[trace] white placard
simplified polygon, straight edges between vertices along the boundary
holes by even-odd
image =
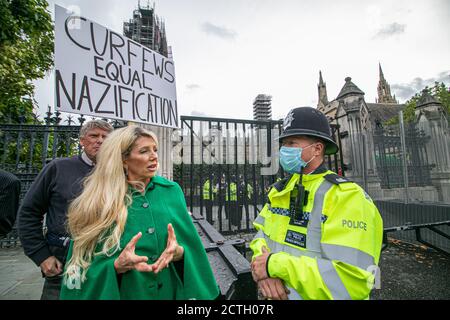
[[[173,60],[165,57],[130,39],[87,19],[68,12],[65,8],[55,5],[55,105],[59,111],[137,122],[175,128],[179,127],[174,66]]]

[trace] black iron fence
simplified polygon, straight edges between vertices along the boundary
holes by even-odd
[[[285,176],[283,171],[278,161],[278,138],[282,130],[282,121],[262,121],[181,116],[181,132],[177,140],[174,165],[174,180],[180,184],[185,194],[187,204],[191,212],[203,216],[218,230],[224,234],[253,231],[252,222],[265,204],[268,191],[271,185]],[[342,157],[337,155],[327,157],[326,162],[329,168],[337,172],[343,173],[341,161]],[[338,137],[338,127],[333,125],[333,134]]]
[[[181,116],[181,130],[174,131],[173,140],[173,164],[174,180],[180,184],[185,194],[187,204],[190,211],[206,218],[220,232],[225,234],[238,232],[253,231],[252,222],[264,205],[270,186],[285,175],[278,162],[278,138],[282,129],[282,121],[261,121]],[[76,124],[71,116],[63,123],[59,112],[53,113],[49,112],[43,121],[36,120],[34,124],[0,124],[0,168],[16,175],[22,181],[21,200],[37,175],[46,163],[57,157],[66,157],[81,153],[78,138],[80,126],[86,120],[82,115]],[[327,156],[326,162],[329,168],[343,175],[342,164],[342,155]],[[337,126],[332,126],[334,136],[339,137]],[[113,120],[113,127],[119,127],[124,124]]]
[[[376,165],[382,188],[399,188],[404,187],[404,173],[403,169],[401,140],[400,131],[398,126],[389,126],[384,128],[380,127],[373,132]],[[406,157],[408,180],[408,185],[412,187],[427,186],[432,185],[430,173],[432,166],[429,164],[426,145],[429,142],[430,138],[425,132],[417,127],[415,123],[410,123],[405,126]]]
[[[21,182],[21,188],[20,201],[21,201],[42,168],[50,161],[59,157],[69,157],[80,153],[81,149],[78,138],[81,125],[87,120],[83,115],[77,118],[78,122],[75,122],[73,116],[69,116],[64,122],[59,112],[52,113],[49,108],[46,118],[41,120],[35,115],[33,123],[0,124],[0,168],[17,176]],[[0,247],[10,247],[18,244],[17,230],[13,228],[12,232],[5,238],[0,241]],[[123,123],[116,121],[109,121],[116,128],[123,125]]]
[[[389,235],[396,239],[411,241],[417,241],[416,228],[406,228],[395,231],[391,230],[393,227],[426,225],[442,221],[450,221],[450,204],[424,203],[404,203],[400,201],[385,201],[379,200],[375,202],[383,218],[384,230],[390,230]],[[425,227],[421,233],[421,238],[433,246],[441,249],[450,252],[450,240],[446,237],[438,233],[450,234],[450,225],[441,225],[434,227],[440,232],[436,232]]]
[[[68,157],[81,153],[81,148],[78,137],[81,125],[87,120],[82,115],[76,119],[79,121],[76,124],[71,115],[63,122],[59,112],[51,113],[49,110],[45,119],[41,122],[36,116],[33,124],[26,123],[10,124],[0,124],[0,168],[17,176],[21,181],[21,200],[28,190],[37,175],[47,162],[59,157]],[[111,124],[115,127],[119,127],[123,125],[118,121],[112,121]]]
[[[181,116],[182,127],[173,142],[174,148],[174,179],[182,186],[188,207],[195,215],[205,217],[220,233],[253,232],[252,222],[265,203],[269,186],[284,176],[277,157],[278,150],[277,139],[281,131],[282,121],[259,121]],[[22,183],[22,197],[27,191],[38,173],[47,162],[57,157],[71,156],[80,152],[78,137],[80,126],[70,118],[62,125],[59,113],[49,114],[42,123],[26,124],[0,124],[0,167],[18,176]],[[385,201],[376,201],[382,215],[386,228],[408,224],[432,223],[438,221],[450,220],[450,206],[443,204],[405,204],[401,202]],[[380,156],[378,172],[388,186],[401,186],[402,178],[398,135],[387,129],[378,132],[374,142]],[[431,175],[424,169],[430,167],[426,161],[427,157],[426,150],[423,145],[429,138],[418,130],[408,129],[412,137],[406,139],[408,152],[409,182],[417,186],[428,184]],[[435,232],[424,230],[422,237],[431,244],[446,249],[450,249],[449,241]],[[326,159],[329,169],[342,173],[342,156],[339,154]],[[414,231],[393,232],[394,237],[410,240],[415,240]],[[439,226],[439,230],[449,233],[449,226]],[[333,127],[333,134],[338,136],[339,127]],[[122,123],[112,122],[113,126],[120,127]],[[86,120],[81,116],[78,121],[82,123]]]

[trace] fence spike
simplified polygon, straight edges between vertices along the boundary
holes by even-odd
[[[55,116],[54,121],[56,125],[59,125],[61,120],[63,119],[59,117],[61,114],[58,110],[55,112]]]
[[[45,119],[46,125],[50,125],[52,121],[51,118],[52,114],[50,105],[49,107],[48,105],[48,111],[46,113],[47,117]]]
[[[81,126],[83,125],[83,123],[87,120],[85,119],[83,114],[81,114],[81,115],[78,119]]]
[[[71,119],[73,118],[72,115],[69,115],[67,120],[66,121],[70,127],[72,124],[73,123],[75,122]]]

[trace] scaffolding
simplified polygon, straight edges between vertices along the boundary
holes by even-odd
[[[253,108],[254,120],[262,121],[265,120],[270,120],[272,119],[271,104],[272,96],[263,94],[259,94],[255,99],[253,103]]]
[[[155,13],[155,4],[151,7],[148,2],[146,6],[141,6],[139,1],[138,8],[133,11],[133,18],[126,22],[124,22],[123,28],[123,32],[125,36],[167,57],[168,53],[167,41],[164,22]]]

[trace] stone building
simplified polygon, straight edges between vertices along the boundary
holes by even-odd
[[[398,104],[398,102],[395,97],[395,94],[392,98],[390,87],[386,80],[385,80],[383,72],[381,66],[381,64],[379,64],[379,78],[380,76],[379,83],[377,89],[378,94],[378,98],[375,103],[394,104]]]
[[[436,100],[428,91],[423,90],[421,97],[417,103],[415,111],[415,121],[418,127],[429,139],[426,148],[427,159],[431,166],[431,177],[432,185],[436,188],[438,197],[437,201],[450,203],[450,134],[448,116],[441,103]]]
[[[347,99],[351,96],[356,96],[360,99],[364,100],[364,105],[367,105],[368,109],[371,114],[371,121],[378,122],[382,122],[392,117],[392,113],[401,110],[405,106],[402,104],[398,104],[398,102],[395,98],[395,94],[392,98],[390,86],[384,77],[384,75],[380,64],[379,67],[379,81],[377,89],[378,97],[375,103],[366,103],[364,96],[364,92],[360,89],[352,82],[350,77],[346,77],[344,85],[336,98],[330,102],[328,100],[326,85],[323,79],[321,70],[319,73],[318,96],[317,108],[327,116],[331,121],[335,120],[337,111],[341,101],[353,101],[353,98]]]
[[[375,198],[382,198],[379,176],[378,176],[373,136],[375,129],[394,116],[398,115],[398,112],[404,108],[404,105],[384,103],[366,103],[364,96],[364,92],[360,89],[352,82],[350,77],[346,77],[344,86],[343,86],[334,103],[335,108],[334,113],[334,117],[331,116],[333,122],[340,125],[340,133],[342,154],[346,166],[345,170],[347,175],[362,186]],[[330,115],[333,115],[333,110],[331,110]],[[378,99],[381,102],[386,100]]]
[[[375,103],[366,102],[364,92],[354,83],[350,77],[345,78],[345,83],[336,98],[328,103],[326,86],[320,71],[318,89],[318,110],[322,111],[329,119],[331,123],[339,124],[341,151],[346,176],[358,183],[375,199],[402,199],[406,193],[404,186],[408,186],[408,196],[411,201],[439,201],[450,202],[450,138],[448,124],[448,116],[441,104],[437,101],[425,90],[418,102],[415,112],[415,121],[409,124],[405,130],[407,171],[408,179],[403,178],[402,164],[403,156],[399,127],[384,128],[386,121],[398,116],[399,112],[405,108],[405,104],[400,104],[392,94],[388,83],[385,78],[380,64],[379,69],[378,98]]]

